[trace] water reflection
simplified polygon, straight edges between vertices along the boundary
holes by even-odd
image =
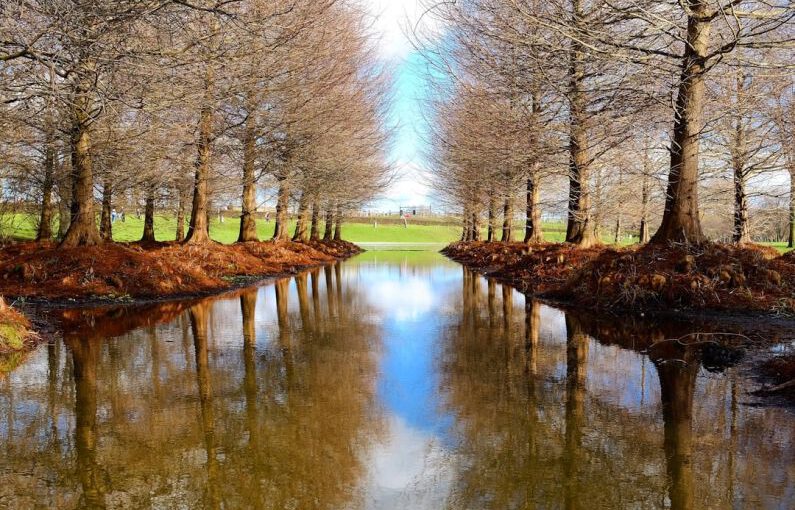
[[[685,510],[695,507],[692,458],[693,448],[692,413],[696,382],[699,366],[692,348],[677,344],[678,352],[674,356],[656,357],[655,364],[659,379],[664,429],[664,447],[667,472],[669,479],[669,496],[672,509]]]
[[[67,338],[67,346],[71,349],[74,374],[75,398],[75,448],[77,459],[77,471],[82,491],[79,505],[86,508],[105,508],[104,500],[106,492],[104,471],[97,458],[97,367],[101,345],[101,339],[88,338],[83,341],[71,336]]]
[[[215,299],[131,309],[61,312],[66,331],[63,341],[44,346],[0,383],[0,508],[449,508],[453,509],[592,508],[790,508],[795,506],[793,415],[785,410],[744,405],[744,380],[731,363],[704,362],[710,337],[696,334],[685,341],[664,341],[691,331],[694,325],[621,320],[553,309],[432,255],[370,253],[343,264],[321,268],[256,289],[248,289]],[[717,326],[697,324],[701,333]]]
[[[352,289],[346,289],[332,270],[330,287],[322,284],[319,271],[219,299],[134,310],[64,312],[62,320],[70,329],[63,342],[52,343],[4,381],[0,395],[6,419],[0,427],[0,441],[7,454],[0,462],[0,507],[101,508],[178,507],[199,508],[338,508],[355,504],[357,484],[363,473],[361,453],[379,434],[379,418],[374,406],[377,326],[369,320],[368,304]],[[328,294],[336,306],[323,306],[321,294]],[[314,281],[311,306],[307,287],[310,278]]]
[[[446,348],[443,368],[450,393],[448,405],[455,414],[460,441],[456,480],[447,508],[733,508],[790,508],[795,500],[791,483],[784,480],[793,473],[793,419],[787,412],[738,405],[737,385],[743,381],[731,367],[719,375],[705,371],[700,365],[702,348],[709,337],[691,336],[686,343],[663,340],[680,336],[687,326],[668,321],[659,324],[623,321],[557,311],[529,300],[520,307],[511,302],[522,296],[505,294],[500,304],[500,286],[464,271],[461,314],[444,333]],[[514,333],[524,328],[524,356],[517,356]],[[513,317],[520,309],[524,312],[521,322]],[[738,458],[745,465],[738,473]]]

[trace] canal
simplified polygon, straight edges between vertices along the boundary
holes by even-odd
[[[732,352],[712,352],[708,326],[668,321],[647,322],[566,312],[528,299],[510,288],[471,273],[432,251],[400,251],[375,250],[341,263],[205,300],[113,309],[51,311],[64,328],[63,338],[40,347],[0,382],[0,508],[113,508],[434,509],[795,508],[795,413],[783,407],[760,405],[749,394],[748,375],[734,365]]]

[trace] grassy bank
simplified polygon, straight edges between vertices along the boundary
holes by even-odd
[[[774,248],[755,245],[740,246],[712,244],[697,247],[648,245],[622,248],[605,246],[583,249],[564,244],[548,244],[528,246],[522,244],[480,243],[455,243],[444,249],[447,256],[477,271],[507,281],[528,293],[571,303],[588,309],[630,312],[657,311],[696,311],[751,312],[790,317],[795,316],[795,256],[791,253],[781,255]]]
[[[12,371],[15,367],[22,363],[33,344],[34,336],[31,331],[31,326],[29,322],[23,315],[6,304],[5,300],[0,297],[0,376]]]
[[[3,298],[0,298],[0,354],[23,350],[25,346],[26,339],[28,338],[30,325],[26,318],[20,313],[8,305]]]
[[[343,227],[343,234],[345,239],[355,243],[380,242],[404,242],[448,244],[460,237],[460,228],[450,225],[431,225],[409,224],[407,229],[402,225],[393,224],[387,225],[379,224],[377,228],[368,223],[346,223]],[[3,221],[3,234],[9,237],[31,240],[35,238],[35,217],[28,215],[17,214],[12,217],[7,214]],[[113,224],[113,237],[116,242],[132,242],[140,239],[143,231],[143,218],[137,218],[133,215],[128,215],[125,222],[118,221]],[[212,239],[224,244],[232,244],[237,240],[239,229],[239,218],[225,218],[222,224],[215,216],[210,222],[210,234]],[[158,241],[174,241],[177,223],[175,216],[159,215],[155,217],[155,236]],[[266,240],[272,237],[274,229],[274,222],[260,219],[256,222],[259,239]],[[296,221],[290,221],[290,232],[294,227]]]

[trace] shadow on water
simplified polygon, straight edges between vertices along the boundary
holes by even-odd
[[[374,254],[211,299],[134,308],[58,311],[65,338],[42,347],[0,383],[0,507],[121,508],[489,508],[792,508],[795,504],[792,484],[795,453],[795,418],[785,409],[747,406],[747,383],[737,366],[745,337],[734,336],[729,349],[717,349],[713,341],[722,325],[629,320],[554,309],[427,253]]]

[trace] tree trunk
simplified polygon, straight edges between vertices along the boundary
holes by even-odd
[[[144,223],[144,228],[141,242],[155,242],[154,220],[155,204],[155,186],[148,186],[145,202]]]
[[[590,210],[588,141],[586,124],[587,118],[586,106],[587,104],[584,90],[585,72],[584,65],[585,53],[583,44],[574,38],[570,43],[569,62],[569,140],[569,195],[568,218],[566,241],[586,248],[597,243],[591,224]],[[572,0],[572,13],[573,23],[577,26],[582,24],[582,0]]]
[[[469,225],[470,217],[469,208],[466,206],[464,206],[462,216],[462,233],[460,241],[465,242],[470,241],[470,235]]]
[[[177,216],[176,221],[177,221],[175,237],[177,242],[181,242],[184,241],[185,235],[185,193],[179,188],[177,188],[178,200],[177,212]]]
[[[513,212],[513,205],[510,197],[506,198],[503,207],[503,220],[502,233],[501,242],[512,242]]]
[[[472,220],[471,221],[471,241],[480,241],[481,237],[480,226],[480,216],[478,212],[472,212],[471,216]]]
[[[70,139],[71,145],[72,175],[72,192],[71,219],[69,227],[60,245],[62,248],[97,245],[101,242],[94,212],[93,173],[91,156],[89,128],[89,102],[83,93],[76,101],[72,115],[72,127]]]
[[[592,198],[595,198],[595,202],[598,206],[593,208],[593,201],[591,201],[590,206],[591,206],[590,223],[593,226],[592,231],[596,240],[602,240],[602,230],[603,222],[601,204],[602,206],[603,176],[602,169],[598,169],[593,179],[594,181],[592,189]]]
[[[746,191],[746,184],[748,159],[746,136],[743,116],[738,107],[738,111],[734,112],[734,130],[731,150],[734,186],[734,221],[732,241],[737,244],[751,242],[748,221],[748,207]],[[741,104],[745,89],[745,76],[741,71],[736,78],[736,101]]]
[[[531,244],[541,243],[544,241],[541,223],[540,196],[540,189],[538,181],[538,176],[537,163],[534,163],[533,168],[526,182],[526,221],[524,243]]]
[[[52,229],[53,211],[52,196],[54,186],[56,155],[56,138],[55,111],[53,105],[53,95],[48,97],[46,104],[45,130],[44,165],[44,178],[42,184],[42,199],[40,212],[38,229],[36,239],[38,241],[47,241],[51,240],[53,234]],[[55,73],[51,66],[49,73],[51,92],[55,89]]]
[[[112,185],[109,177],[105,177],[103,184],[102,204],[100,220],[100,237],[105,241],[112,241],[112,196],[113,194]]]
[[[206,220],[208,235],[210,234],[210,230],[212,221],[212,206],[213,208],[211,201],[208,200],[207,204],[206,213]]]
[[[494,196],[490,194],[488,205],[488,214],[487,237],[487,242],[492,242],[495,240],[496,218],[496,212],[495,210],[496,206]]]
[[[526,216],[524,242],[528,244],[544,243],[543,232],[541,222],[540,195],[540,162],[538,157],[534,157],[530,164],[526,181]],[[529,128],[531,133],[530,144],[530,150],[536,153],[540,151],[538,134],[541,124],[542,107],[541,102],[541,84],[539,80],[534,78],[531,83],[531,96],[532,104],[531,111],[532,115]]]
[[[795,248],[795,167],[789,169],[790,179],[790,192],[789,215],[789,227],[788,248]]]
[[[734,172],[734,223],[732,241],[737,244],[746,243],[751,242],[748,224],[748,207],[746,191],[745,175],[742,169],[735,167]]]
[[[292,240],[296,242],[305,242],[307,239],[307,233],[306,222],[308,210],[308,201],[303,193],[299,201],[299,205],[296,224]]]
[[[335,213],[335,220],[334,235],[333,240],[341,240],[342,238],[341,234],[342,224],[343,219],[341,209],[337,206]]]
[[[280,180],[280,184],[278,190],[277,202],[275,216],[275,221],[273,239],[276,240],[286,240],[289,238],[288,229],[288,218],[289,196],[289,191],[286,179],[282,177]]]
[[[58,239],[62,240],[65,236],[70,224],[71,218],[71,168],[67,168],[67,162],[62,169],[58,185],[59,203],[58,205],[59,213]]]
[[[617,212],[615,227],[614,236],[614,244],[619,244],[621,240],[622,230],[622,212],[620,203]],[[620,190],[623,189],[623,173],[619,169],[618,187]]]
[[[54,185],[54,179],[56,152],[54,126],[48,125],[44,164],[44,177],[42,185],[42,199],[39,220],[38,230],[36,240],[40,241],[51,240],[53,233],[52,229],[53,211],[52,196]],[[55,122],[51,119],[48,119],[48,123]]]
[[[205,244],[210,242],[208,214],[208,183],[211,161],[211,146],[213,111],[213,94],[214,74],[212,66],[208,63],[205,78],[205,91],[200,115],[198,140],[191,216],[187,236],[184,242],[188,244]]]
[[[648,208],[650,191],[649,187],[648,156],[644,150],[644,173],[642,179],[641,202],[641,210],[639,234],[639,242],[644,244],[648,242],[650,236],[648,222]]]
[[[243,186],[240,229],[238,238],[238,242],[258,241],[255,216],[256,200],[255,166],[256,160],[256,136],[253,116],[250,114],[246,122],[246,128],[245,137],[243,143]]]
[[[329,206],[327,210],[326,209],[324,231],[323,240],[327,241],[332,240],[333,234],[333,207]]]
[[[702,0],[689,0],[683,4],[689,5],[687,38],[682,63],[682,69],[675,108],[673,138],[670,153],[670,166],[665,208],[661,225],[650,242],[657,243],[680,242],[702,244],[706,239],[701,228],[698,199],[699,155],[699,140],[701,135],[705,85],[705,60],[710,36],[709,5]]]
[[[317,202],[314,202],[312,206],[311,221],[310,236],[310,240],[314,241],[319,240],[320,236],[319,232],[320,226],[319,227],[320,217],[320,210]]]

